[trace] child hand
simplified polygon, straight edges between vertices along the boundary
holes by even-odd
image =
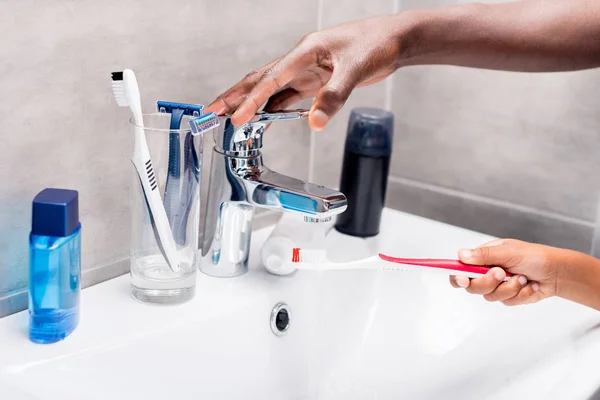
[[[484,277],[470,279],[463,276],[450,276],[450,282],[454,287],[463,288],[469,293],[483,295],[487,301],[499,301],[508,306],[534,303],[557,294],[558,286],[558,277],[561,267],[560,250],[552,247],[510,239],[500,239],[492,241],[472,250],[466,249],[459,250],[459,259],[466,264],[494,266]],[[503,282],[507,272],[513,274],[509,281]]]

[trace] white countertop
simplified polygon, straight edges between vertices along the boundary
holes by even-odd
[[[44,399],[94,399],[215,398],[238,399],[397,398],[431,398],[443,393],[445,398],[468,399],[556,398],[585,399],[600,386],[597,364],[600,356],[600,313],[556,298],[535,305],[513,308],[487,303],[481,298],[450,287],[445,278],[418,270],[404,274],[366,271],[320,273],[306,270],[284,277],[270,275],[259,266],[257,254],[270,229],[254,232],[250,273],[234,279],[212,278],[198,273],[196,298],[186,304],[175,306],[151,306],[132,300],[128,275],[83,290],[81,325],[65,341],[50,345],[37,345],[27,340],[27,312],[0,319],[0,399],[21,400]],[[455,257],[458,247],[478,245],[491,237],[392,210],[385,210],[380,246],[383,252],[406,257]],[[269,318],[273,305],[284,300],[292,309],[291,330],[282,339],[270,333]]]

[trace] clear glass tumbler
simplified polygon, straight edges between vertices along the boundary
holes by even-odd
[[[171,269],[162,253],[151,217],[148,204],[137,171],[133,167],[132,208],[131,274],[132,295],[142,302],[162,304],[178,304],[189,300],[194,297],[196,281],[196,261],[198,253],[198,234],[200,218],[200,196],[202,153],[202,136],[193,136],[189,129],[188,118],[184,116],[179,130],[169,130],[171,114],[158,113],[144,115],[144,130],[161,199],[167,215],[172,235],[176,246],[180,269],[176,272]],[[135,129],[135,123],[130,120],[133,133]]]

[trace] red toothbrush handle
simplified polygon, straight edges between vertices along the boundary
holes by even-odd
[[[408,265],[422,266],[456,271],[459,276],[461,271],[468,274],[481,275],[485,275],[492,267],[466,264],[458,260],[446,259],[433,259],[411,258],[401,258],[388,256],[383,254],[379,254],[379,257],[383,260],[390,262]],[[507,272],[505,277],[509,278],[513,275]]]

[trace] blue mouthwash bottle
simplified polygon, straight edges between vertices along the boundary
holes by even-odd
[[[78,198],[78,191],[59,189],[45,189],[34,198],[32,210],[32,230],[30,236],[30,277],[29,292],[30,340],[37,343],[53,343],[63,339],[77,328],[79,320],[81,261],[81,225],[79,221]]]

